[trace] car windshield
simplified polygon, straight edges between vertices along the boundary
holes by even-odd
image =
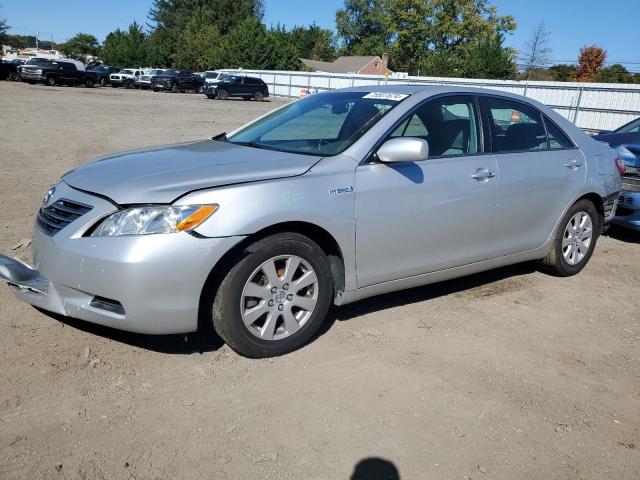
[[[219,76],[220,75],[216,72],[207,72],[206,74],[205,72],[204,78],[211,79],[217,79]]]
[[[394,107],[409,95],[381,92],[333,92],[316,94],[304,98],[276,111],[241,130],[227,139],[231,143],[286,152],[325,156],[335,155],[347,149]]]
[[[621,127],[617,130],[615,130],[615,133],[639,133],[640,131],[640,118],[637,119]]]
[[[118,73],[125,74],[133,74],[133,70],[125,69],[123,70],[122,70]]]
[[[167,76],[177,76],[177,72],[175,71],[168,70],[168,71],[163,72],[162,75]]]
[[[50,60],[41,58],[32,58],[26,62],[26,65],[46,65],[52,63]]]

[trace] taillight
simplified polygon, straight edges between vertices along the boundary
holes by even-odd
[[[616,166],[618,171],[620,175],[624,174],[626,170],[626,167],[624,161],[621,156],[617,155],[615,159]]]

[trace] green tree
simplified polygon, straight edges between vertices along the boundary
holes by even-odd
[[[4,44],[6,42],[7,38],[7,30],[10,28],[7,24],[7,20],[6,18],[2,19],[0,17],[0,45]]]
[[[502,35],[498,34],[493,37],[484,38],[477,42],[467,46],[463,51],[462,60],[460,64],[459,71],[462,76],[469,78],[504,79],[510,79],[515,78],[517,71],[517,67],[514,61],[515,53],[513,50],[504,47]]]
[[[218,31],[220,35],[225,35],[247,18],[261,19],[263,14],[263,5],[262,0],[154,0],[148,16],[149,22],[148,26],[152,31],[148,40],[150,61],[159,66],[173,66],[176,57],[179,53],[179,44],[181,36],[194,15],[204,16],[203,24],[214,26]],[[210,30],[208,35],[212,35]]]
[[[148,54],[146,38],[141,26],[134,21],[129,27],[127,31],[117,30],[108,34],[103,44],[101,57],[104,62],[108,64],[123,68],[132,67],[130,68],[145,66],[148,60]]]
[[[603,69],[600,74],[596,81],[604,83],[635,83],[634,75],[629,72],[623,65],[618,64],[614,64],[610,66]]]
[[[552,65],[548,70],[552,77],[554,81],[567,82],[574,81],[576,73],[575,70],[576,70],[574,66],[565,64]]]
[[[297,50],[297,55],[302,58],[306,58],[314,60],[329,61],[336,59],[336,43],[333,33],[329,30],[321,28],[314,23],[308,27],[300,26],[294,27],[290,32],[290,40]]]
[[[220,53],[220,44],[221,36],[216,26],[207,21],[209,14],[206,10],[201,10],[193,15],[186,25],[184,30],[180,35],[178,39],[176,52],[173,55],[173,63],[177,68],[190,69],[197,71],[203,71],[221,66]]]
[[[221,62],[224,67],[231,68],[270,69],[281,70],[290,69],[298,67],[297,51],[290,41],[284,29],[280,28],[269,30],[256,18],[248,18],[221,40]]]
[[[393,0],[345,0],[344,8],[338,10],[336,14],[336,29],[343,43],[343,53],[351,55],[380,55],[389,51],[394,37],[394,27],[390,19],[390,10]]]
[[[92,35],[84,33],[78,33],[66,42],[60,45],[60,51],[67,57],[79,60],[86,64],[88,56],[97,56],[100,51],[100,46],[96,37]]]

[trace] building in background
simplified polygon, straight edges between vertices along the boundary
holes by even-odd
[[[327,62],[305,59],[299,59],[303,64],[314,71],[318,72],[327,73],[354,74],[377,75],[383,75],[388,76],[394,73],[388,69],[389,54],[383,54],[382,58],[378,56],[341,56],[333,62]]]
[[[57,50],[48,50],[37,48],[29,48],[19,49],[6,45],[2,45],[2,60],[8,61],[16,59],[27,61],[34,57],[50,59],[52,60],[64,58],[64,56]]]

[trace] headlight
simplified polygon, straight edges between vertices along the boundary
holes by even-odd
[[[42,74],[42,69],[36,69],[35,72],[35,74],[40,75]]]
[[[119,211],[113,214],[102,221],[91,235],[95,237],[133,235],[143,235],[173,233],[183,231],[188,231],[194,229],[218,210],[219,205],[179,206],[151,206],[132,208]]]

